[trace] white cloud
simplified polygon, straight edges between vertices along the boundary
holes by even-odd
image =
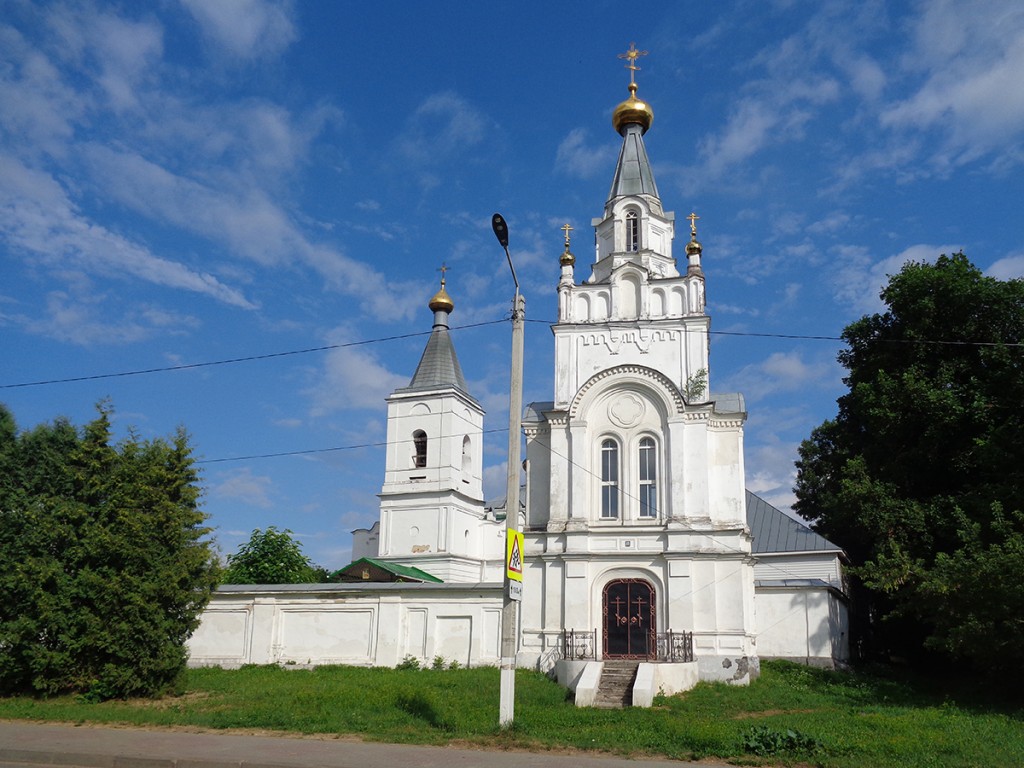
[[[835,278],[835,297],[837,301],[850,307],[859,314],[871,314],[884,311],[885,306],[880,297],[880,292],[889,283],[889,277],[898,273],[907,262],[933,262],[941,253],[950,254],[959,251],[959,246],[918,244],[909,247],[901,252],[875,262],[872,256],[865,248],[844,246],[835,250],[843,266],[837,272]]]
[[[923,12],[915,21],[913,46],[904,59],[904,66],[912,76],[920,75],[924,79],[909,97],[889,105],[880,116],[882,126],[900,129],[938,129],[945,136],[944,145],[932,159],[940,166],[964,164],[990,152],[1019,154],[1019,146],[1024,133],[1024,90],[1021,86],[1021,73],[1024,69],[1024,7],[1016,0],[995,0],[981,4],[938,0],[925,4]]]
[[[397,142],[397,149],[406,161],[411,162],[418,167],[434,167],[471,147],[479,145],[487,134],[489,123],[485,116],[465,99],[454,92],[441,92],[426,97],[416,110],[404,128]]]
[[[118,113],[138,107],[140,90],[160,61],[163,51],[163,28],[153,20],[136,21],[124,18],[84,5],[77,7],[63,4],[49,9],[46,22],[55,38],[53,49],[55,56],[68,63],[76,72],[87,74],[98,87],[106,108]]]
[[[850,85],[855,92],[864,99],[871,101],[878,99],[882,94],[888,81],[885,71],[880,64],[867,56],[859,55],[837,61],[838,64],[844,68],[850,80]]]
[[[303,393],[311,399],[310,414],[312,418],[319,418],[331,413],[354,409],[371,409],[379,411],[383,406],[385,398],[395,389],[409,384],[411,374],[396,374],[391,371],[366,347],[345,347],[329,351],[326,356],[323,370],[317,372],[315,379],[317,383]],[[347,328],[337,328],[328,335],[328,344],[342,344],[352,339]]]
[[[61,185],[46,173],[29,168],[14,158],[0,154],[0,235],[10,246],[29,253],[36,260],[53,268],[75,268],[93,274],[122,278],[126,275],[154,284],[200,293],[234,306],[250,309],[255,306],[241,292],[222,283],[211,275],[193,270],[181,263],[157,256],[142,244],[130,240],[88,219],[79,212]]]
[[[614,161],[613,146],[607,142],[600,142],[596,147],[587,145],[588,134],[586,130],[579,128],[572,130],[560,144],[557,150],[555,165],[557,169],[577,178],[588,179],[607,172],[607,170]]]
[[[24,314],[0,314],[0,321],[21,327],[30,333],[84,346],[130,344],[148,339],[160,333],[184,333],[201,327],[200,321],[195,317],[152,305],[132,306],[122,310],[111,299],[110,293],[96,291],[91,281],[83,275],[68,274],[67,278],[71,285],[69,291],[50,291],[45,298],[45,305],[40,316],[30,317]],[[180,360],[171,362],[179,365]]]
[[[265,509],[272,507],[273,503],[271,496],[273,492],[273,483],[270,477],[254,475],[249,467],[220,474],[210,488],[210,495],[216,498],[237,500],[250,505]]]
[[[72,261],[77,268],[203,293],[235,306],[253,309],[254,303],[213,275],[193,270],[169,256],[156,256],[144,242],[146,226],[117,230],[119,209],[100,224],[87,216],[78,205],[113,200],[128,211],[142,213],[159,228],[172,227],[202,237],[232,255],[273,268],[311,267],[331,289],[362,298],[364,310],[398,320],[407,318],[413,309],[399,300],[407,284],[384,280],[377,270],[344,254],[338,245],[312,240],[290,209],[284,180],[308,159],[312,142],[329,126],[341,123],[341,110],[323,102],[298,115],[264,100],[203,104],[196,91],[177,92],[158,79],[163,30],[154,22],[137,22],[88,10],[49,14],[51,60],[33,48],[14,30],[0,27],[0,42],[12,46],[7,67],[0,66],[0,126],[20,160],[9,160],[20,178],[0,178],[0,199],[6,194],[14,203],[0,212],[0,236],[50,267]],[[256,39],[290,27],[288,5],[219,2],[192,5],[209,34],[239,34],[233,41],[263,51]],[[456,143],[480,141],[482,124],[456,96],[443,94],[427,99],[418,112],[421,127],[445,118],[437,133],[423,132],[424,148],[443,135]],[[120,94],[120,107],[136,106],[129,120],[110,108],[110,91]],[[87,124],[89,141],[76,141],[77,126]],[[64,84],[85,80],[74,91]],[[367,296],[363,285],[380,286]],[[219,274],[227,274],[231,264],[223,264]],[[55,157],[62,165],[49,167]]]
[[[339,252],[336,248],[310,241],[274,199],[264,189],[217,186],[173,173],[136,153],[119,152],[92,143],[81,149],[94,177],[105,179],[104,191],[122,204],[163,224],[169,223],[223,245],[236,255],[266,266],[289,266],[297,262],[306,264],[320,274],[332,289],[357,295],[367,303],[367,309],[377,312],[383,317],[406,318],[414,309],[398,300],[409,287],[402,281],[384,280],[376,270]],[[363,287],[367,285],[379,286],[368,296]]]
[[[796,499],[792,490],[796,477],[795,461],[797,457],[797,444],[784,442],[770,435],[767,442],[754,446],[749,446],[746,451],[746,488],[778,508],[785,510],[791,507]]]
[[[141,310],[141,316],[154,327],[168,327],[174,329],[198,329],[201,325],[200,320],[196,317],[171,310],[167,310],[156,306],[148,306]]]
[[[331,103],[321,103],[302,113],[294,114],[282,106],[262,100],[230,101],[213,104],[197,103],[189,98],[162,92],[151,99],[149,119],[142,140],[175,150],[169,155],[190,163],[196,172],[223,182],[233,177],[263,184],[275,183],[278,177],[292,172],[307,160],[312,143],[328,128],[343,124],[343,112]]]
[[[993,263],[985,272],[989,276],[1002,280],[1019,279],[1024,279],[1024,254],[1015,254],[1003,258]]]
[[[837,81],[827,78],[813,80],[772,81],[755,84],[756,94],[739,99],[722,131],[705,137],[701,142],[700,149],[706,173],[717,179],[731,167],[744,162],[770,143],[775,144],[800,138],[805,124],[812,119],[821,107],[839,98],[839,87]]]
[[[837,376],[836,367],[827,356],[812,360],[806,360],[800,351],[788,352],[775,352],[759,362],[749,364],[728,378],[717,390],[742,392],[748,403],[761,400],[770,395],[827,387],[833,384]]]
[[[483,476],[483,483],[485,500],[489,502],[505,498],[507,491],[507,460],[502,462],[484,467]]]
[[[203,34],[220,49],[239,59],[252,59],[277,55],[298,38],[292,17],[291,3],[261,0],[180,0],[199,24]]]
[[[56,156],[64,156],[68,142],[74,133],[74,125],[86,109],[87,99],[62,82],[59,71],[47,57],[28,44],[19,32],[8,27],[0,27],[0,95],[0,127],[5,135],[5,141],[18,145],[19,149],[34,154],[41,152]]]
[[[847,227],[851,220],[849,215],[842,211],[832,211],[823,218],[807,226],[806,231],[812,234],[831,234]]]
[[[75,300],[66,293],[54,291],[48,294],[46,302],[46,316],[41,319],[18,318],[22,325],[32,333],[84,346],[126,344],[140,341],[151,335],[148,327],[131,318],[125,318],[118,322],[113,321],[110,313],[102,308],[103,296],[97,295],[85,300]]]

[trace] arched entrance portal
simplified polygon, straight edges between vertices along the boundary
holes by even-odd
[[[655,590],[651,584],[641,579],[619,579],[606,584],[603,593],[603,657],[610,659],[645,659],[656,655],[656,613]]]

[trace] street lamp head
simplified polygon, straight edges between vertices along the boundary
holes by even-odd
[[[492,217],[492,228],[500,244],[503,248],[507,249],[509,243],[508,228],[504,219],[499,213],[495,213]]]

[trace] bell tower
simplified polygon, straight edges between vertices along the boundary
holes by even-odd
[[[756,675],[753,562],[745,512],[743,445],[744,404],[740,394],[711,394],[709,359],[710,318],[706,311],[702,245],[697,238],[697,214],[688,216],[690,234],[682,264],[674,257],[675,216],[663,208],[644,140],[653,122],[653,108],[637,96],[636,61],[646,53],[633,46],[622,57],[630,71],[629,96],[615,108],[612,121],[622,143],[602,217],[593,219],[595,251],[589,274],[578,283],[568,223],[558,285],[558,320],[554,325],[554,400],[529,405],[526,416],[528,496],[523,614],[524,656],[541,662],[569,632],[597,633],[593,640],[597,658],[656,658],[668,630],[690,632],[701,678],[746,682]]]
[[[408,386],[397,388],[387,399],[388,414],[385,477],[380,496],[379,558],[422,569],[444,581],[481,581],[500,569],[501,555],[500,526],[485,514],[482,479],[484,410],[469,391],[450,334],[449,319],[455,305],[446,288],[446,267],[442,267],[441,287],[428,304],[434,318],[432,330],[416,370]]]

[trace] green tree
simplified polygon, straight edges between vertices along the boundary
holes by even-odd
[[[199,503],[200,491],[187,436],[180,430],[169,440],[144,441],[133,435],[116,445],[111,444],[110,405],[100,404],[98,417],[79,432],[65,419],[19,434],[9,411],[0,405],[0,563],[0,582],[0,692],[79,692],[98,698],[154,694],[175,684],[187,661],[186,640],[194,630],[216,580],[218,570]]]
[[[222,581],[227,584],[288,584],[325,583],[329,575],[325,569],[314,564],[302,553],[301,544],[293,538],[290,529],[279,530],[273,525],[263,530],[255,529],[248,542],[240,546],[238,552],[228,556],[228,563]]]
[[[1018,641],[1024,629],[1024,584],[1019,577],[1024,561],[1024,443],[1020,439],[1024,407],[1024,281],[987,278],[961,253],[940,256],[934,264],[910,263],[892,277],[881,295],[888,309],[850,324],[842,334],[848,348],[839,353],[848,392],[839,399],[837,417],[819,426],[801,446],[796,489],[798,511],[851,555],[866,598],[879,650],[908,654],[925,647],[981,662],[998,648],[1002,667],[1024,664],[1024,648]]]

